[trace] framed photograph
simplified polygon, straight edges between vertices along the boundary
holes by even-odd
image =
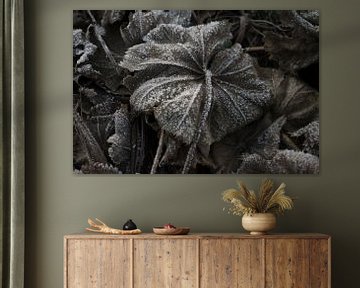
[[[73,10],[73,168],[75,173],[86,174],[319,174],[319,11],[313,10]]]

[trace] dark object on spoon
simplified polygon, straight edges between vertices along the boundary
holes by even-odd
[[[136,224],[131,220],[133,219],[129,219],[123,226],[123,230],[133,230],[137,229],[137,228]]]

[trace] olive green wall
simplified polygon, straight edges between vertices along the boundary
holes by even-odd
[[[241,231],[239,218],[225,213],[220,198],[220,191],[235,185],[236,176],[85,176],[73,176],[72,168],[72,9],[138,9],[151,8],[262,9],[317,8],[321,10],[321,171],[319,176],[280,176],[272,177],[278,182],[287,182],[289,194],[298,196],[296,209],[280,219],[278,232],[321,232],[333,235],[333,287],[359,287],[360,231],[359,214],[360,192],[359,186],[360,144],[359,126],[360,122],[359,68],[360,36],[360,23],[357,18],[360,5],[353,1],[291,1],[287,0],[257,1],[252,0],[234,1],[202,1],[198,0],[176,1],[75,0],[27,0],[25,4],[26,44],[27,157],[26,266],[26,287],[39,288],[60,288],[63,284],[63,234],[83,231],[88,216],[98,217],[115,226],[119,226],[130,217],[146,232],[153,226],[168,222],[178,225],[190,225],[193,231],[230,232]],[[247,176],[240,177],[251,185],[257,185],[262,176]]]

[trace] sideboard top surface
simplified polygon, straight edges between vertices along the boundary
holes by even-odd
[[[329,239],[331,236],[323,234],[317,233],[295,233],[277,234],[277,233],[262,235],[252,235],[244,233],[191,233],[187,235],[157,235],[153,233],[144,233],[136,235],[115,235],[95,233],[89,233],[86,232],[82,233],[78,233],[66,235],[63,237],[66,239],[162,239],[166,238],[167,239],[171,238],[178,239],[209,239],[213,238],[220,239],[218,238],[227,239],[267,239]]]

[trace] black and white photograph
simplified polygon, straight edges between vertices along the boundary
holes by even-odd
[[[319,11],[314,10],[73,10],[73,170],[75,174],[320,174],[319,154],[320,130],[319,99]]]

